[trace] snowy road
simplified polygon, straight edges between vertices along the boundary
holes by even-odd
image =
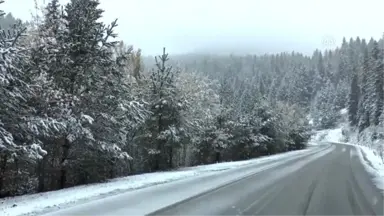
[[[83,203],[76,202],[72,205],[46,208],[42,209],[41,206],[31,205],[31,207],[35,206],[32,215],[41,215],[42,212],[46,212],[46,216],[89,215],[145,215],[178,202],[203,193],[223,185],[243,178],[247,176],[262,172],[282,165],[290,161],[306,158],[311,155],[313,159],[326,153],[325,149],[329,149],[329,146],[314,146],[304,150],[289,152],[241,162],[234,162],[214,164],[205,166],[185,168],[186,172],[193,170],[203,171],[204,172],[196,176],[191,176],[184,179],[163,184],[159,184],[144,188],[130,191],[113,196],[108,196],[104,198]],[[17,206],[21,209],[8,209],[8,215],[24,215],[17,212],[32,212],[30,211],[24,211],[24,207],[32,201],[30,200],[22,204]],[[55,195],[47,196],[53,199],[64,196],[69,196],[71,193],[55,193]],[[230,169],[221,171],[212,172],[211,170],[219,170],[228,166],[235,166]],[[128,179],[120,182],[119,185],[124,184],[130,184],[129,176]],[[72,191],[75,193],[87,192],[82,189]],[[285,173],[292,172],[286,169]],[[42,200],[46,204],[48,200]],[[167,172],[162,175],[167,175]],[[302,161],[309,161],[307,159]],[[40,204],[41,202],[37,199]]]
[[[357,156],[356,147],[344,145],[335,145],[331,152],[306,164],[307,158],[291,161],[282,165],[242,179],[217,189],[155,212],[150,215],[383,215],[383,196],[375,187]]]
[[[318,146],[299,154],[288,157],[277,157],[273,160],[245,165],[238,168],[217,173],[208,173],[194,178],[190,178],[166,184],[157,185],[94,201],[47,213],[43,216],[86,215],[100,216],[113,215],[247,215],[306,215],[383,215],[383,195],[376,188],[362,165],[355,147],[346,145],[337,144],[335,145]]]

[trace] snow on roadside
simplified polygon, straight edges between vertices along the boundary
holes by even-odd
[[[313,139],[320,137],[322,137],[321,142],[329,142],[342,144],[355,146],[358,150],[359,159],[360,159],[366,170],[369,173],[373,176],[373,180],[377,187],[384,192],[384,162],[381,155],[374,149],[367,146],[359,145],[360,144],[342,142],[345,138],[342,132],[342,128],[338,128],[334,129],[324,130],[318,132]],[[350,140],[352,139],[347,139]]]
[[[323,138],[328,142],[338,142],[342,141],[343,137],[342,130],[341,128],[337,128],[335,129],[329,130],[327,135]]]
[[[315,133],[311,138],[309,142],[312,145],[316,145],[320,143],[327,142],[339,142],[343,140],[342,128],[337,128],[335,129],[329,129],[317,131]]]
[[[373,179],[377,187],[384,193],[384,164],[382,159],[377,153],[377,152],[365,146],[359,146],[360,150],[358,153],[360,160],[366,162],[364,163],[363,163],[366,170],[372,175],[374,179]]]
[[[15,216],[33,214],[50,208],[55,209],[62,207],[66,207],[81,202],[92,200],[133,190],[183,179],[197,177],[207,173],[212,173],[225,170],[228,170],[249,165],[253,165],[267,163],[274,161],[286,159],[312,151],[312,149],[306,149],[304,150],[294,151],[250,160],[233,162],[227,162],[208,165],[204,165],[193,167],[189,167],[174,171],[143,174],[113,179],[108,182],[80,186],[54,191],[8,198],[0,199],[0,214],[6,216]]]
[[[326,136],[327,132],[328,131],[324,130],[322,131],[316,131],[311,137],[308,143],[310,145],[317,145],[323,141],[325,136]]]

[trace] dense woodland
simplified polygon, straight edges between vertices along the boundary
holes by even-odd
[[[0,67],[0,177],[0,196],[9,196],[60,189],[77,185],[105,181],[111,178],[139,173],[173,169],[178,167],[241,160],[305,148],[312,130],[335,127],[339,122],[340,109],[349,108],[350,125],[362,134],[368,128],[376,127],[374,139],[384,135],[378,128],[384,123],[383,104],[383,41],[357,39],[344,40],[339,49],[324,52],[316,51],[310,57],[295,52],[261,56],[249,55],[240,56],[186,55],[171,56],[161,49],[155,59],[142,56],[141,51],[115,40],[117,21],[107,24],[100,22],[103,12],[97,0],[71,0],[67,5],[59,5],[58,0],[51,0],[40,16],[27,23],[22,23],[12,17],[14,23],[7,22],[0,37]],[[8,13],[4,19],[10,20]]]

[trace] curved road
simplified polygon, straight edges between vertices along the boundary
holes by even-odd
[[[365,170],[356,153],[356,147],[336,144],[333,151],[317,159],[305,164],[303,159],[294,160],[276,168],[263,171],[223,186],[167,207],[152,213],[149,215],[383,215],[383,195],[373,184],[369,175]]]

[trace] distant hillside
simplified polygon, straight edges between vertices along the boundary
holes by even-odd
[[[197,48],[192,51],[193,53],[206,54],[214,54],[221,55],[236,54],[240,55],[253,54],[259,55],[270,54],[275,54],[283,52],[292,52],[293,50],[298,51],[306,55],[312,55],[313,50],[318,49],[322,49],[315,44],[304,41],[288,40],[290,39],[283,40],[275,38],[251,38],[241,39],[236,40],[235,39],[221,40],[219,39],[208,44],[204,44]]]

